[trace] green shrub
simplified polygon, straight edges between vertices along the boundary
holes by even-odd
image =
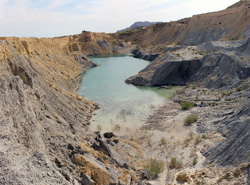
[[[183,143],[183,145],[187,147],[189,144],[191,140],[190,138],[186,138]]]
[[[147,140],[147,142],[148,146],[152,146],[152,142],[150,138]]]
[[[194,157],[193,162],[194,167],[196,165],[198,161],[197,162],[197,157]]]
[[[194,134],[191,130],[188,135],[191,141],[193,138]]]
[[[196,150],[194,147],[193,149],[189,150],[191,151],[191,155],[189,156],[193,157],[197,157]]]
[[[198,95],[196,95],[195,100],[195,102],[198,102],[199,98]]]
[[[195,139],[195,143],[196,145],[202,141],[202,139],[201,135],[197,135]]]
[[[182,106],[180,107],[184,110],[187,110],[195,105],[191,102],[187,101],[182,101],[180,105]]]
[[[216,106],[219,105],[215,102],[213,102],[209,105],[212,106]]]
[[[151,179],[154,179],[158,177],[160,173],[162,173],[164,171],[165,167],[164,162],[160,160],[154,159],[153,160],[152,158],[148,160],[145,166],[145,169],[149,175]]]
[[[237,93],[238,92],[242,91],[242,89],[243,88],[239,87],[237,88],[236,89]]]
[[[134,139],[132,135],[130,138],[130,141],[134,141]]]
[[[185,124],[186,122],[188,125],[192,125],[190,124],[194,123],[198,120],[198,116],[194,114],[191,114],[187,116],[185,120]]]
[[[113,41],[112,44],[113,46],[118,45],[118,42],[117,41]]]
[[[173,158],[171,158],[170,164],[170,168],[181,168],[182,167],[182,163],[178,161],[174,156]]]
[[[166,145],[167,141],[166,138],[162,137],[160,140],[160,145]]]

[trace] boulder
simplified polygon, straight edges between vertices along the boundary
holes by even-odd
[[[178,181],[187,182],[187,181],[189,177],[189,173],[186,171],[182,171],[184,172],[181,172],[177,175],[176,180]]]
[[[107,132],[103,134],[105,138],[108,138],[109,139],[115,136],[113,133],[114,132]]]
[[[138,58],[145,60],[152,61],[156,59],[159,55],[158,53],[154,53],[153,51],[149,50],[136,49],[132,51],[133,57]]]

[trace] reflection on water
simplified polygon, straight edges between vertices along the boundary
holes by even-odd
[[[152,110],[164,104],[164,101],[174,93],[174,88],[170,90],[156,87],[138,87],[126,84],[125,79],[137,73],[149,64],[149,62],[140,59],[136,59],[130,56],[107,56],[103,57],[95,57],[90,58],[101,66],[89,69],[85,74],[83,80],[82,78],[81,86],[78,93],[88,99],[96,102],[100,105],[101,109],[96,111],[91,124],[93,130],[97,130],[97,125],[102,128],[102,131],[112,130],[111,128],[122,126],[130,126],[141,123],[148,115]]]

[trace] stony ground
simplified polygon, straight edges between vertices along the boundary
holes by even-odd
[[[162,161],[165,165],[165,171],[160,175],[158,179],[153,181],[149,178],[145,178],[145,182],[152,184],[201,184],[247,184],[248,164],[243,164],[232,167],[219,167],[214,164],[207,163],[206,159],[202,154],[211,146],[226,139],[225,135],[217,130],[219,122],[231,115],[237,110],[241,108],[248,99],[250,92],[247,90],[231,89],[233,90],[212,90],[201,88],[197,88],[196,85],[190,86],[178,91],[177,94],[162,107],[156,110],[148,118],[142,127],[133,129],[125,132],[120,131],[119,134],[126,138],[139,144],[142,148],[144,155],[144,165],[151,158]],[[198,116],[198,121],[190,125],[185,124],[185,119],[189,114],[194,114]],[[194,107],[183,111],[179,103],[184,100],[189,101],[194,103]],[[173,166],[173,157],[177,160],[178,165]]]

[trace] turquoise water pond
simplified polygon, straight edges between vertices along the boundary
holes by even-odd
[[[96,131],[98,126],[102,128],[102,131],[110,131],[114,127],[118,125],[122,127],[131,127],[131,125],[137,125],[143,122],[152,111],[156,108],[163,105],[166,100],[175,92],[174,88],[170,90],[156,87],[139,87],[125,83],[125,80],[129,77],[136,74],[150,63],[144,60],[134,58],[131,56],[103,56],[89,58],[100,66],[88,70],[84,75],[78,93],[85,98],[93,101],[99,104],[101,108],[94,113],[91,123],[91,128]]]

